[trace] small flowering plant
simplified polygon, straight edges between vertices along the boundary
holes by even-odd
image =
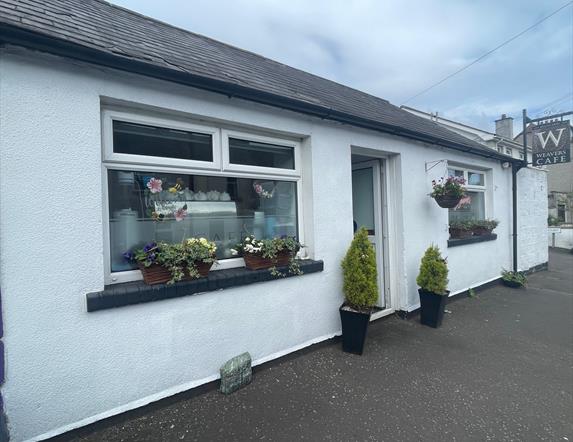
[[[289,273],[294,274],[303,274],[295,258],[297,253],[303,245],[294,237],[285,236],[281,237],[277,237],[270,239],[258,239],[253,235],[248,235],[238,244],[231,251],[232,255],[237,256],[253,255],[270,260],[274,264],[270,267],[271,273],[275,276],[287,276],[278,271],[276,267],[279,255],[288,255],[289,259]]]
[[[451,176],[445,179],[442,177],[438,180],[432,180],[432,191],[430,196],[435,199],[440,197],[449,196],[458,198],[462,198],[465,194],[465,180],[463,177],[455,176]]]
[[[195,279],[201,276],[198,270],[197,265],[201,263],[210,264],[216,262],[216,244],[204,238],[190,238],[181,243],[153,242],[146,244],[143,248],[130,251],[124,253],[124,258],[131,262],[135,262],[141,266],[147,268],[155,264],[165,268],[171,273],[171,278],[167,284],[172,284],[184,278],[186,274]]]

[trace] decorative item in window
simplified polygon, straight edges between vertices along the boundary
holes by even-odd
[[[443,208],[453,208],[457,206],[462,198],[465,194],[465,189],[464,185],[466,181],[463,177],[455,176],[451,176],[445,179],[442,177],[437,181],[432,179],[432,192],[430,196],[435,199],[438,205]]]
[[[254,182],[253,187],[257,195],[261,198],[265,199],[269,199],[273,198],[275,190],[274,186],[271,191],[265,190],[265,189],[262,184],[258,182]]]
[[[472,231],[475,236],[479,236],[491,234],[494,229],[499,225],[499,221],[495,220],[472,220],[471,223],[472,227]]]
[[[451,239],[462,239],[470,237],[473,235],[473,225],[471,221],[452,221],[449,225],[449,231]]]
[[[421,308],[421,323],[434,328],[440,327],[443,318],[445,305],[450,292],[447,290],[448,278],[447,280],[448,273],[447,260],[442,257],[438,246],[431,245],[426,251],[422,259],[419,273],[416,280],[417,284],[421,287],[418,290],[420,298]]]
[[[141,249],[124,252],[124,258],[131,262],[136,262],[143,275],[144,282],[149,285],[164,283],[172,284],[185,279],[194,279],[207,276],[215,260],[216,245],[204,238],[190,238],[180,243],[170,243],[162,242],[158,243],[152,242],[147,244]]]
[[[343,305],[339,309],[342,327],[343,345],[343,351],[362,355],[368,326],[373,308],[376,304],[379,294],[375,249],[368,239],[368,231],[362,226],[356,233],[352,242],[342,262],[343,274],[343,288],[345,300]]]
[[[248,235],[231,251],[234,256],[242,256],[245,262],[246,268],[251,270],[270,269],[273,276],[286,276],[286,274],[278,271],[277,266],[288,266],[288,272],[292,274],[300,275],[301,271],[295,257],[298,252],[303,246],[296,238],[285,236],[280,238],[264,239],[260,240],[253,235]]]

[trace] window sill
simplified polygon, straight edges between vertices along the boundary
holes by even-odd
[[[279,276],[273,276],[268,269],[258,270],[249,270],[245,268],[235,268],[210,272],[208,277],[190,281],[184,281],[171,285],[162,284],[156,285],[147,285],[141,281],[105,286],[103,291],[87,293],[87,311],[91,312],[141,303],[157,301],[207,292],[233,287],[253,284],[259,282],[269,281],[283,278]],[[304,260],[299,262],[303,275],[323,271],[323,261]],[[286,272],[287,267],[278,267],[281,271]],[[298,276],[287,274],[287,277]]]
[[[498,235],[493,233],[492,234],[476,236],[460,239],[449,239],[447,244],[448,248],[465,245],[470,244],[496,240]]]

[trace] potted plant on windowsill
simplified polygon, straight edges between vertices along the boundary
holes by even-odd
[[[143,275],[144,282],[151,285],[164,283],[171,284],[182,280],[206,277],[215,261],[216,245],[204,238],[191,238],[179,243],[153,242],[146,244],[143,248],[124,253],[124,257],[131,262],[136,262]]]
[[[526,286],[527,278],[523,272],[516,272],[503,269],[502,272],[502,280],[503,284],[509,287],[514,288],[520,288]]]
[[[471,237],[473,233],[473,224],[468,221],[452,221],[449,225],[449,231],[451,239],[462,239]]]
[[[270,269],[272,274],[276,276],[285,276],[287,275],[278,271],[277,267],[288,266],[288,272],[292,274],[302,274],[300,267],[295,257],[298,252],[303,246],[296,238],[285,236],[280,238],[264,239],[258,239],[253,235],[248,235],[230,252],[235,256],[242,256],[245,262],[246,268],[250,270]]]
[[[478,236],[487,235],[491,234],[494,229],[499,225],[499,221],[495,220],[489,220],[476,220],[472,221],[472,229],[473,235]]]
[[[432,180],[432,191],[430,195],[437,203],[441,208],[453,208],[457,206],[462,198],[465,194],[465,179],[457,176],[451,176],[445,179],[443,177],[438,180]]]
[[[339,309],[342,326],[343,351],[362,355],[368,326],[373,308],[377,302],[379,294],[378,287],[376,261],[374,248],[368,239],[368,231],[362,227],[357,231],[345,257],[342,262],[343,274],[343,289],[345,301]]]
[[[447,261],[441,256],[441,252],[437,246],[432,245],[426,251],[422,259],[419,274],[416,281],[420,287],[418,291],[419,292],[421,307],[421,323],[434,328],[440,327],[443,318],[445,305],[449,294],[447,288],[448,278],[447,280],[448,272]]]

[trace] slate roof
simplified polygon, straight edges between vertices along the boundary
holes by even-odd
[[[511,161],[510,158],[434,123],[405,111],[383,99],[374,96],[198,34],[181,29],[100,0],[0,0],[0,42],[20,45],[111,67],[206,89],[241,98],[358,126],[408,137],[483,156]]]

